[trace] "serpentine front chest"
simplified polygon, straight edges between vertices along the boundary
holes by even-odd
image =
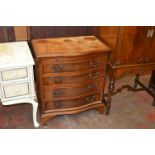
[[[104,104],[102,101],[102,97],[104,88],[106,69],[110,48],[109,48],[94,36],[83,36],[79,37],[58,38],[48,39],[38,39],[32,41],[32,45],[34,50],[36,63],[36,72],[38,91],[38,97],[40,102],[41,108],[41,120],[43,125],[47,124],[48,120],[58,115],[72,114],[88,110],[93,108],[97,109],[101,112],[105,111],[104,110]]]

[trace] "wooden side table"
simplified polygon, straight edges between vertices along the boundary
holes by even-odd
[[[28,103],[32,104],[33,108],[33,122],[35,127],[39,127],[36,116],[37,116],[37,112],[38,104],[34,87],[34,82],[33,69],[34,61],[32,57],[31,52],[28,46],[27,42],[23,41],[23,42],[2,43],[0,43],[0,98],[3,105],[10,105],[24,103]]]

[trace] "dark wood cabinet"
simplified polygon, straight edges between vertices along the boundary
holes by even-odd
[[[151,27],[150,30],[150,41],[148,49],[149,53],[148,51],[147,56],[150,62],[155,62],[155,27]]]
[[[114,93],[115,87],[115,79],[116,79],[128,74],[137,74],[135,81],[135,88],[134,86],[135,90],[138,83],[142,86],[144,85],[140,83],[139,79],[139,75],[147,71],[151,71],[155,69],[155,38],[154,31],[155,27],[151,26],[119,26],[121,27],[115,26],[117,27],[114,26],[110,27],[99,27],[98,30],[98,37],[104,42],[112,48],[112,52],[108,65],[108,74],[110,78],[109,93],[109,97],[107,100],[107,115],[109,112],[111,99],[111,95]]]
[[[148,26],[125,26],[119,27],[115,26],[117,27],[99,27],[98,30],[98,35],[101,40],[106,43],[111,47],[113,51],[110,57],[110,63],[112,67],[118,68],[118,70],[115,74],[115,77],[118,78],[130,73],[135,73],[136,71],[136,66],[137,68],[138,72],[140,68],[143,70],[145,64],[149,64],[150,63],[155,62],[154,41],[155,43],[154,27]],[[126,66],[127,68],[124,67]],[[132,68],[135,67],[134,69]]]
[[[0,26],[0,42],[6,42],[11,41],[15,41],[14,27],[12,26]]]
[[[33,39],[51,38],[62,37],[66,37],[79,36],[92,35],[96,35],[97,33],[97,27],[93,26],[30,26],[29,29],[30,38]]]
[[[133,59],[131,59],[131,57],[133,53],[133,46],[132,46],[135,39],[135,35],[136,33],[135,29],[137,28],[134,27],[123,27],[119,28],[119,35],[121,36],[119,36],[117,44],[118,44],[116,49],[115,56],[115,60],[114,64],[116,65],[120,65],[131,64]]]
[[[109,48],[95,37],[93,36],[86,36],[82,37],[75,37],[48,39],[37,39],[32,41],[32,45],[35,53],[36,69],[35,68],[36,73],[38,90],[38,95],[39,101],[41,108],[41,121],[44,126],[48,121],[50,119],[58,115],[72,114],[88,110],[93,108],[98,109],[101,113],[104,112],[104,103],[102,99],[104,91],[104,85],[105,81],[106,69],[110,48]]]
[[[135,27],[137,26],[132,27],[128,26],[129,27],[120,27],[119,29],[118,40],[117,44],[118,43],[115,53],[115,60],[114,64],[117,65],[127,65],[132,64],[143,63],[145,58],[145,54],[147,50],[148,42],[149,39],[147,37],[147,28],[145,27]]]

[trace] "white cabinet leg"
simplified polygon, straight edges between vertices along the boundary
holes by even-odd
[[[37,115],[38,103],[36,98],[32,98],[34,99],[22,99],[14,101],[15,100],[4,102],[2,102],[2,104],[7,106],[8,105],[13,105],[17,104],[26,103],[32,104],[33,111],[32,109],[33,115],[33,119],[34,127],[39,127],[39,123],[37,121]]]
[[[33,111],[33,122],[35,127],[39,127],[39,123],[37,121],[37,116],[38,102],[34,100],[32,101]]]

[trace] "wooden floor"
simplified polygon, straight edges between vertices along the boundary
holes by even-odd
[[[40,128],[47,129],[103,129],[110,129],[133,128],[155,128],[155,107],[151,106],[152,101],[152,97],[151,97],[145,92],[129,92],[125,90],[121,93],[114,96],[113,95],[111,111],[109,116],[104,115],[99,113],[95,110],[90,110],[82,113],[71,115],[59,116],[49,121],[47,127],[40,126]],[[25,129],[34,128],[32,122],[32,109],[31,105],[27,104],[22,105],[4,106],[0,105],[0,128],[9,128],[14,129],[18,128]],[[130,83],[132,86],[133,82],[133,77],[130,76],[117,81],[116,86],[117,88],[124,84]],[[147,84],[149,80],[150,76],[146,75],[148,76],[144,76],[143,81]],[[39,119],[39,111],[38,113],[38,121]]]

